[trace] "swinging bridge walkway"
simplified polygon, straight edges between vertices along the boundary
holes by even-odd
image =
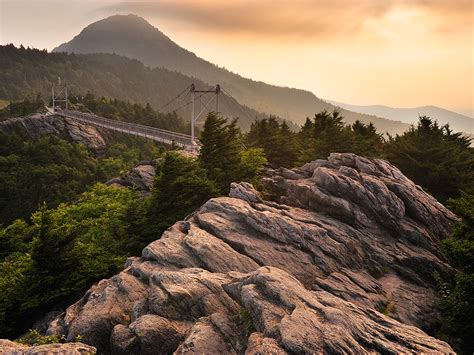
[[[140,124],[116,120],[101,117],[94,114],[87,113],[71,110],[59,110],[54,113],[60,116],[103,128],[127,134],[141,137],[153,140],[168,145],[178,146],[187,149],[198,149],[200,143],[195,139],[193,140],[191,135],[184,134],[162,129]]]
[[[141,137],[149,139],[165,144],[180,147],[187,150],[199,150],[200,146],[200,142],[195,135],[195,125],[200,116],[206,111],[209,111],[209,104],[215,100],[215,112],[219,113],[219,96],[221,92],[220,84],[208,89],[201,90],[197,90],[194,84],[190,84],[171,100],[162,107],[158,112],[174,103],[179,99],[183,100],[189,96],[190,100],[186,103],[178,107],[175,111],[191,105],[191,135],[171,131],[146,125],[145,122],[135,123],[106,118],[94,114],[68,109],[68,95],[67,86],[65,86],[55,95],[54,85],[52,88],[52,107],[47,107],[48,113],[57,115],[99,127],[127,134]],[[195,102],[198,100],[202,103],[202,108],[200,112],[196,114],[195,107]],[[208,94],[212,94],[210,99],[205,103],[199,100],[201,97]],[[238,105],[237,101],[226,90],[222,89],[233,102]],[[65,102],[65,110],[56,106],[56,102]]]

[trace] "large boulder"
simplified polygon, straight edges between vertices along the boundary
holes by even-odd
[[[453,352],[449,345],[430,336],[438,320],[435,273],[449,277],[455,273],[440,253],[439,241],[446,236],[457,217],[386,161],[359,157],[352,154],[332,154],[327,161],[316,161],[294,170],[269,170],[264,180],[273,196],[272,201],[266,200],[249,183],[233,184],[230,196],[211,199],[184,221],[178,222],[143,250],[141,257],[129,258],[121,273],[92,287],[84,297],[51,323],[48,332],[66,334],[70,341],[80,334],[85,343],[93,345],[103,352],[126,353],[243,353],[254,354],[374,352],[378,353]]]

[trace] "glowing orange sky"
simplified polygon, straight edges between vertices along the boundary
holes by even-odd
[[[21,44],[50,49],[71,38],[86,25],[101,18],[118,13],[135,13],[144,17],[179,44],[206,59],[242,75],[266,82],[310,90],[320,97],[353,104],[383,104],[399,107],[409,107],[433,104],[474,116],[474,2],[470,0],[276,0],[183,0],[169,1],[61,1],[57,0],[25,1],[0,1],[0,42]]]

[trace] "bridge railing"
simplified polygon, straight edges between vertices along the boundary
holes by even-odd
[[[59,115],[88,123],[105,128],[151,139],[168,144],[174,144],[180,146],[194,146],[191,136],[184,134],[139,124],[115,120],[102,117],[92,114],[68,110],[63,110],[56,113]]]

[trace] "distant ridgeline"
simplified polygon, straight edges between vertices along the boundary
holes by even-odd
[[[97,97],[104,97],[144,104],[149,103],[155,110],[164,106],[185,88],[194,83],[199,87],[206,88],[210,86],[198,80],[179,73],[160,68],[148,68],[138,61],[111,54],[96,54],[80,55],[60,53],[48,53],[47,51],[6,45],[0,47],[0,83],[0,99],[7,100],[21,100],[27,97],[35,99],[39,93],[47,100],[51,94],[51,88],[53,84],[57,85],[59,76],[62,83],[67,84],[69,92],[76,93],[91,93]],[[239,117],[239,126],[244,130],[248,129],[255,118],[262,118],[267,116],[240,104],[231,98],[221,93],[220,110],[224,116],[233,117]],[[167,107],[166,112],[171,113],[174,109],[181,116],[186,118],[190,116],[190,107],[184,99],[173,107]]]
[[[81,54],[92,53],[114,53],[139,60],[147,66],[159,68],[163,68],[181,73],[190,77],[194,77],[210,85],[221,84],[240,103],[257,111],[275,115],[299,125],[304,124],[306,118],[324,110],[333,111],[337,107],[332,104],[321,99],[310,91],[273,85],[243,77],[204,59],[177,44],[158,29],[154,27],[143,18],[131,14],[129,15],[115,15],[95,22],[86,27],[76,36],[72,40],[57,47],[52,51]],[[390,120],[372,115],[355,112],[342,107],[338,109],[343,116],[346,123],[351,124],[358,120],[366,124],[372,122],[380,133],[388,132],[392,134],[401,133],[408,128],[408,124],[395,120]]]

